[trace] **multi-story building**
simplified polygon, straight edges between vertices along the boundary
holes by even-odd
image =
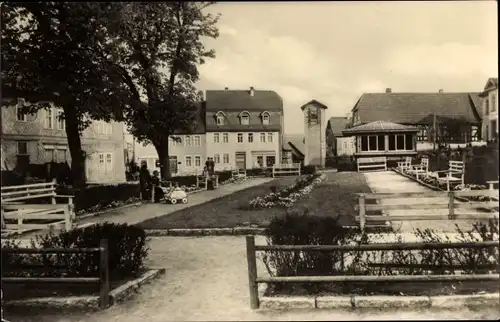
[[[488,141],[497,138],[498,132],[498,99],[497,101],[498,93],[498,78],[489,78],[484,88],[484,90],[479,96],[483,97],[482,106],[482,135],[484,139]]]
[[[248,90],[207,90],[205,100],[200,106],[195,130],[188,133],[180,133],[176,135],[181,141],[170,139],[169,148],[169,155],[171,162],[171,175],[180,175],[201,173],[205,165],[206,158],[210,157],[214,159],[216,171],[240,168],[247,169],[257,167],[269,167],[282,160],[283,121],[283,103],[278,94],[272,91],[256,90],[252,88]],[[135,155],[138,163],[146,163],[149,169],[159,170],[159,163],[157,151],[152,145],[146,145],[135,143]]]
[[[206,92],[206,109],[207,157],[213,157],[216,165],[216,170],[233,169],[245,169],[261,167],[270,167],[276,163],[280,163],[282,158],[282,147],[284,122],[283,103],[281,98],[275,91],[256,90],[251,86],[249,90],[210,90]]]
[[[19,167],[23,167],[29,164],[42,164],[50,162],[67,162],[71,165],[71,157],[69,151],[65,129],[65,121],[57,116],[62,115],[62,110],[54,106],[48,109],[39,111],[35,114],[26,114],[21,110],[25,100],[19,99],[15,101],[4,100],[6,105],[2,105],[2,167],[9,170]],[[116,122],[107,123],[102,121],[95,121],[81,134],[82,148],[86,155],[85,165],[87,182],[92,183],[112,183],[125,181],[124,150],[123,124]]]
[[[173,137],[169,137],[169,148],[170,172],[172,176],[180,175],[199,174],[203,169],[207,158],[206,153],[205,115],[205,108],[203,103],[198,105],[193,129],[187,133],[180,132]],[[134,140],[134,153],[137,163],[140,165],[146,164],[150,171],[160,171],[160,163],[156,149],[152,144],[143,144]]]

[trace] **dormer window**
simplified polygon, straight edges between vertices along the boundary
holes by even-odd
[[[266,111],[264,111],[261,115],[262,119],[262,123],[265,125],[269,125],[270,123],[270,113]]]
[[[225,123],[225,116],[223,112],[222,111],[218,111],[215,115],[216,119],[216,124],[220,126],[220,125],[224,125]]]
[[[245,125],[249,125],[250,121],[249,123],[250,116],[249,112],[245,111],[244,111],[239,114],[240,120],[240,124]]]

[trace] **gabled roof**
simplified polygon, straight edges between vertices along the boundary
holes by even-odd
[[[337,137],[338,136],[342,136],[342,132],[345,128],[346,130],[346,126],[348,123],[348,119],[345,117],[331,117],[328,121],[328,125],[332,131],[333,135]]]
[[[291,148],[297,152],[302,155],[305,155],[304,135],[300,134],[284,134],[283,144],[285,150],[290,146]]]
[[[315,105],[321,108],[325,109],[329,108],[327,106],[323,104],[318,101],[313,99],[313,100],[310,101],[302,106],[301,105],[301,110],[304,110],[305,107],[312,104],[313,105]]]
[[[418,129],[416,127],[399,124],[391,122],[383,121],[378,121],[372,122],[344,130],[343,134],[347,135],[358,134],[381,133],[379,134],[386,133],[390,133],[413,132],[418,132]]]
[[[245,110],[250,111],[283,111],[283,103],[281,98],[275,91],[261,90],[254,90],[253,96],[250,95],[250,91],[246,90],[206,90],[206,107],[207,111],[216,111],[220,110],[225,111],[241,111]]]
[[[492,88],[498,88],[498,78],[489,78],[484,88],[484,90]]]
[[[406,124],[416,124],[424,116],[433,113],[447,117],[463,119],[470,123],[475,124],[479,122],[478,115],[474,101],[479,93],[442,93],[366,93],[362,95],[352,111],[356,111],[361,123],[367,123],[379,120],[384,120],[390,122]]]

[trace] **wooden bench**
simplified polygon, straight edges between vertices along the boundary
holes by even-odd
[[[218,175],[209,175],[203,174],[201,175],[197,175],[196,178],[196,186],[199,187],[203,187],[204,189],[208,189],[208,181],[211,180],[213,181],[213,185],[214,189],[218,188],[219,186],[219,179]]]
[[[56,183],[52,181],[53,182],[1,187],[1,218],[2,230],[13,231],[34,230],[50,228],[63,228],[61,224],[64,224],[64,229],[68,230],[72,229],[75,217],[73,201],[73,196],[67,195],[57,195],[55,191]],[[43,223],[37,223],[25,224],[22,220],[51,221],[55,220],[57,222]],[[40,204],[36,203],[36,199],[50,198],[52,204]],[[68,204],[57,204],[56,202],[60,197],[68,200]],[[6,221],[11,221],[17,219],[17,224],[6,223]]]
[[[412,167],[412,158],[407,156],[408,157],[405,157],[404,161],[397,162],[398,166],[396,167],[401,171],[410,170]]]
[[[446,183],[447,187],[447,191],[450,191],[450,187],[458,185],[464,185],[464,181],[465,167],[463,161],[449,161],[449,170],[436,171],[433,173],[446,173],[446,177],[438,177],[437,180],[440,183]]]
[[[239,179],[246,178],[247,176],[246,170],[244,169],[235,169],[231,171],[232,178],[235,179]]]
[[[416,179],[418,180],[419,179],[419,175],[422,175],[427,176],[429,173],[429,159],[427,158],[422,158],[421,161],[420,165],[416,165],[412,166],[409,172],[416,175]]]
[[[385,157],[358,157],[356,161],[357,163],[357,171],[360,172],[365,169],[372,170],[370,171],[375,171],[379,170],[387,171],[387,158]]]
[[[301,164],[299,163],[292,163],[290,164],[274,164],[272,168],[272,174],[273,178],[278,175],[282,175],[284,174],[288,175],[290,174],[301,175]]]

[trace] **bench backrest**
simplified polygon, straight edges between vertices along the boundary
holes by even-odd
[[[387,158],[385,157],[362,157],[357,159],[357,163],[360,164],[379,163],[383,163],[387,162]]]
[[[464,175],[464,165],[462,161],[449,161],[449,173],[448,171],[449,176],[453,176],[461,178],[463,181]]]
[[[48,197],[52,197],[56,195],[55,191],[56,183],[54,182],[49,182],[47,183],[39,183],[35,184],[21,185],[1,187],[1,201],[3,202],[24,201],[39,198]]]

